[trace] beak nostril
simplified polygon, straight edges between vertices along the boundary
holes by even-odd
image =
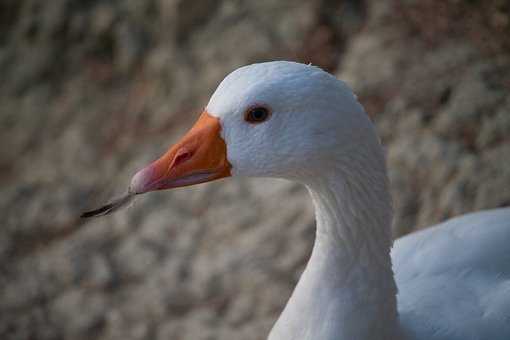
[[[177,166],[182,163],[188,160],[192,157],[192,153],[189,151],[184,149],[180,149],[182,150],[179,150],[174,159],[172,166],[173,167]]]

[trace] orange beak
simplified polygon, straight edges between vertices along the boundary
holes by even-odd
[[[138,172],[133,176],[129,189],[130,193],[141,194],[151,191],[167,189],[191,185],[210,181],[231,175],[231,166],[227,159],[226,145],[220,134],[221,126],[218,118],[213,117],[204,111],[194,126],[178,143],[173,146],[160,158]]]

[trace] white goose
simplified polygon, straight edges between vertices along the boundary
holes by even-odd
[[[355,340],[359,339],[488,340],[510,340],[510,208],[500,209],[466,215],[399,239],[392,245],[391,229],[392,213],[384,155],[373,125],[349,88],[342,82],[316,67],[290,62],[278,61],[242,67],[226,77],[215,92],[198,122],[184,138],[159,159],[135,175],[131,181],[130,192],[135,194],[204,182],[231,175],[286,178],[304,184],[308,189],[315,205],[317,228],[316,238],[311,257],[291,297],[269,336],[269,340]]]

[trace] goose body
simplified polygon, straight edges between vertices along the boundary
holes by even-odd
[[[399,239],[393,245],[391,233],[392,212],[384,154],[374,127],[348,86],[317,67],[290,62],[279,61],[250,65],[236,70],[225,78],[213,95],[200,119],[187,135],[158,160],[137,173],[131,181],[130,192],[136,194],[194,184],[231,176],[279,177],[299,182],[308,188],[315,208],[317,232],[311,257],[288,303],[269,335],[269,340],[382,340],[386,339],[433,340],[510,340],[510,212],[508,208],[469,214]]]
[[[392,253],[393,266],[399,292],[397,298],[400,321],[409,339],[466,340],[490,339],[495,340],[510,339],[510,208],[501,208],[461,216],[424,230],[410,234],[395,241]]]

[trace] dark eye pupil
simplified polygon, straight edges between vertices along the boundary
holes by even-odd
[[[264,111],[259,109],[260,110],[254,110],[252,113],[253,117],[258,120],[261,119],[263,119],[265,117],[265,113]]]
[[[254,108],[248,111],[248,113],[245,119],[249,122],[261,122],[267,119],[268,115],[268,111],[266,108],[262,107],[257,107],[259,108]]]

